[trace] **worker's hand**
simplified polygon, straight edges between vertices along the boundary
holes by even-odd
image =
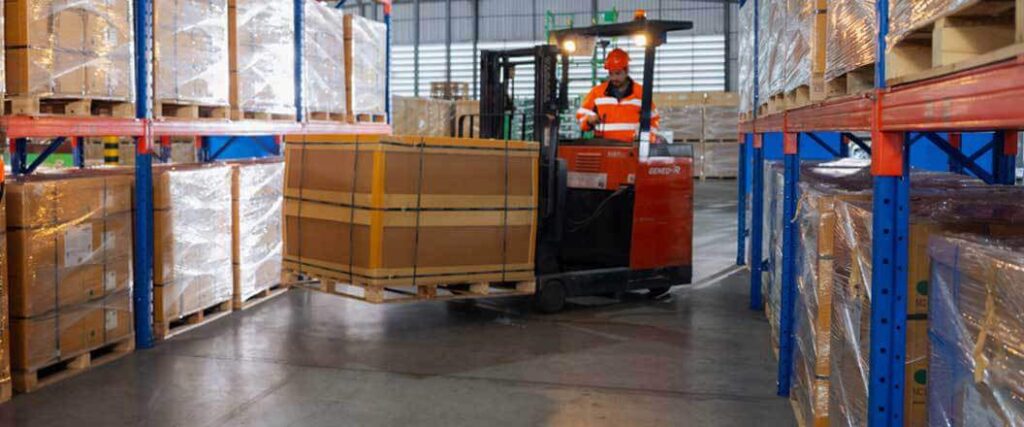
[[[599,117],[596,115],[588,115],[586,118],[586,122],[591,126],[595,125],[599,123]]]

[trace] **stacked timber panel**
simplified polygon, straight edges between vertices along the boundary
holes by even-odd
[[[6,0],[4,6],[5,15],[7,111],[14,114],[33,114],[48,113],[74,115],[101,115],[127,117],[134,115],[134,53],[132,18],[132,3],[128,0],[88,0],[69,2],[54,0]]]
[[[232,168],[227,165],[208,166],[162,167],[154,171],[154,332],[158,338],[165,339],[203,323],[230,313],[233,294],[232,247]]]
[[[206,118],[227,118],[230,104],[229,85],[228,0],[155,0],[154,5],[154,50],[153,54],[154,70],[154,117]]]
[[[659,93],[654,95],[654,102],[661,116],[660,129],[673,132],[674,142],[691,144],[694,149],[694,176],[705,178],[736,178],[738,169],[738,157],[737,130],[738,124],[737,111],[739,100],[735,92],[711,92],[709,93]]]
[[[8,183],[7,229],[10,258],[12,357],[15,390],[26,392],[67,377],[130,352],[134,348],[132,305],[132,175],[103,172],[76,172],[17,179]]]
[[[303,65],[303,97],[304,109],[311,120],[346,121],[346,98],[345,91],[346,85],[345,62],[344,15],[342,11],[316,0],[304,0]]]
[[[386,77],[388,73],[386,60],[387,34],[386,26],[382,23],[370,20],[356,15],[346,14],[344,30],[346,60],[345,65],[347,110],[356,122],[384,122],[386,113]]]
[[[272,0],[228,0],[230,63],[230,93],[233,119],[295,120],[295,46],[294,3],[290,1]]]
[[[290,137],[286,151],[285,268],[325,278],[328,292],[345,293],[332,282],[356,285],[364,291],[355,297],[372,302],[389,302],[385,287],[412,287],[413,298],[440,298],[439,289],[460,295],[454,284],[470,284],[461,295],[486,295],[500,290],[490,284],[521,281],[517,293],[532,293],[533,258],[536,229],[537,145],[528,142],[424,137],[326,136]]]
[[[929,308],[930,364],[928,376],[928,419],[931,425],[986,427],[1017,425],[1024,423],[1024,407],[1021,403],[1021,386],[1024,382],[1024,346],[1021,338],[1024,334],[1021,285],[1024,281],[1024,242],[1020,238],[1004,239],[981,235],[949,235],[932,237],[929,249],[933,266]]]
[[[232,250],[234,274],[233,305],[236,310],[244,308],[258,301],[264,301],[281,285],[282,259],[282,222],[284,163],[279,160],[236,163],[232,167],[232,191],[233,239]]]

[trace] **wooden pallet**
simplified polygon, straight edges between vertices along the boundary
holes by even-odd
[[[360,113],[352,116],[351,122],[356,123],[382,123],[386,122],[386,114],[376,114]]]
[[[119,340],[88,351],[77,354],[41,368],[29,371],[16,371],[12,373],[14,389],[21,393],[29,393],[49,385],[75,376],[88,370],[111,362],[121,358],[133,352],[135,348],[135,337],[133,333]],[[10,383],[5,385],[10,388]]]
[[[154,104],[154,117],[168,117],[194,119],[226,119],[230,118],[230,107],[226,106],[214,106],[184,103],[173,101],[161,101]]]
[[[793,109],[803,107],[812,104],[811,89],[809,85],[802,85],[793,90],[788,91],[784,94],[785,100],[785,109]]]
[[[296,121],[296,116],[293,114],[279,114],[260,112],[249,112],[238,110],[232,110],[231,115],[231,120],[249,120],[272,121],[288,121],[292,122]]]
[[[968,6],[962,8],[955,13],[937,19],[933,22],[919,28],[894,45],[886,55],[886,80],[892,86],[936,77],[998,62],[1024,54],[1024,0],[976,0]]]
[[[161,340],[165,340],[212,322],[228,315],[232,312],[232,301],[228,300],[210,306],[205,308],[183,316],[177,319],[160,323],[154,325],[154,331],[157,339]]]
[[[831,80],[826,83],[826,98],[829,99],[861,94],[870,91],[874,89],[874,79],[875,69],[874,64],[868,64],[843,74]]]
[[[95,116],[104,117],[131,118],[135,117],[135,103],[131,102],[91,99],[87,98],[60,98],[26,97],[12,96],[5,100],[4,110],[10,115],[57,115],[83,117]]]
[[[512,282],[496,282],[492,281],[464,282],[445,284],[425,284],[398,286],[389,286],[354,283],[351,277],[341,274],[332,274],[319,271],[304,273],[315,280],[311,282],[299,282],[298,286],[304,288],[371,303],[399,303],[431,300],[432,301],[532,295],[536,290],[536,282],[532,280]]]
[[[272,286],[259,292],[243,301],[239,296],[235,296],[232,301],[233,309],[237,311],[250,309],[275,298],[282,295],[290,289],[286,282],[282,281],[282,283]]]
[[[307,114],[309,121],[331,122],[335,122],[344,123],[348,121],[347,115],[342,113],[314,112],[309,112]]]
[[[758,117],[762,117],[773,114],[782,113],[787,109],[786,96],[784,93],[780,93],[770,96],[758,109]]]

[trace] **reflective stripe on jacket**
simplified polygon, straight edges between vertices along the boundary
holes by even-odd
[[[609,88],[609,82],[603,82],[591,90],[575,114],[583,131],[594,130],[597,137],[612,139],[627,142],[634,142],[639,126],[642,101],[642,86],[630,80],[625,96],[620,99],[613,97]],[[659,128],[660,117],[652,101],[651,130]],[[589,116],[597,116],[599,120],[597,125],[592,127],[586,120]]]

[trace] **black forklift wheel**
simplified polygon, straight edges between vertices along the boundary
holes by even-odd
[[[654,299],[662,296],[670,291],[672,287],[658,287],[654,288],[649,288],[647,294],[648,298]]]
[[[556,313],[560,311],[564,308],[566,302],[567,294],[564,284],[556,280],[553,280],[545,282],[534,297],[534,305],[537,310],[543,313],[548,314]]]

